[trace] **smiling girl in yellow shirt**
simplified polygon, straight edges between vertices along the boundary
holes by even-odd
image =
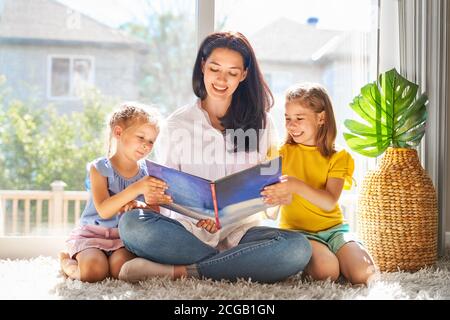
[[[324,280],[329,278],[334,282],[341,274],[353,284],[367,284],[376,271],[373,260],[361,243],[349,229],[338,203],[343,188],[351,186],[354,162],[350,154],[344,150],[336,151],[334,145],[337,130],[331,101],[325,89],[318,84],[300,84],[289,88],[286,95],[285,114],[287,138],[279,153],[282,157],[283,177],[280,183],[266,187],[262,193],[267,204],[274,205],[281,204],[280,228],[300,231],[307,236],[312,246],[312,257],[305,270],[306,274],[317,280]]]

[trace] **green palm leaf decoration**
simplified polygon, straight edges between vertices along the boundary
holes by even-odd
[[[379,82],[370,83],[361,88],[360,94],[353,99],[349,106],[367,123],[362,123],[348,119],[343,123],[351,133],[344,133],[344,138],[351,149],[365,156],[375,157],[383,153],[388,147],[405,148],[412,148],[418,145],[424,134],[427,115],[426,106],[428,99],[426,95],[422,94],[415,100],[419,86],[402,77],[394,68],[379,75]]]

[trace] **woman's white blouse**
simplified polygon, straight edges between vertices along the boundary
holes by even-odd
[[[262,161],[267,160],[269,153],[276,151],[278,140],[277,133],[270,115],[268,113],[266,129],[261,131],[259,150],[233,152],[234,145],[230,134],[224,135],[212,126],[207,112],[201,108],[200,99],[196,103],[182,107],[172,113],[161,127],[161,131],[155,145],[156,157],[158,162],[167,166],[213,181],[255,165]],[[236,246],[242,237],[248,229],[259,224],[261,217],[259,213],[245,219],[237,224],[225,227],[213,234],[195,225],[196,221],[172,211],[161,208],[163,214],[179,221],[184,227],[206,243],[221,250],[227,249]],[[249,131],[244,134],[256,143],[256,132]]]

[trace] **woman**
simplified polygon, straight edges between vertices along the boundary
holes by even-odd
[[[258,66],[253,49],[246,38],[241,33],[219,32],[210,35],[204,40],[199,49],[193,71],[193,88],[198,100],[193,104],[180,108],[168,118],[166,127],[161,133],[159,141],[160,162],[173,168],[211,180],[215,180],[252,166],[271,157],[277,146],[275,127],[267,113],[273,104],[273,98]],[[140,257],[127,262],[122,268],[119,278],[130,281],[143,280],[152,276],[168,276],[175,278],[186,276],[233,280],[244,278],[267,283],[282,280],[303,270],[311,257],[311,247],[306,238],[299,233],[267,227],[258,227],[261,216],[257,214],[211,234],[209,226],[198,226],[194,221],[173,212],[160,214],[152,211],[135,210],[123,216],[119,226],[120,234],[127,249]]]

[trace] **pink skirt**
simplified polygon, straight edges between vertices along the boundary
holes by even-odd
[[[92,225],[85,225],[76,228],[72,231],[66,243],[67,249],[70,256],[72,258],[78,253],[89,248],[97,248],[106,252],[107,253],[118,249],[125,246],[119,236],[118,228],[107,228],[102,226]]]

